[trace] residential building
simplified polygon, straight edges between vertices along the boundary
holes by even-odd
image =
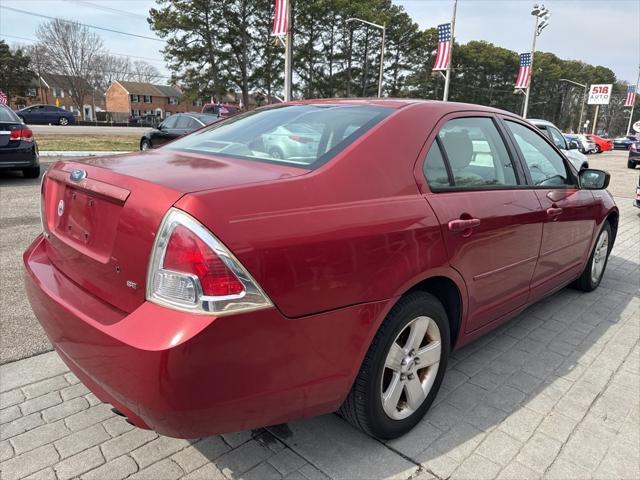
[[[124,81],[113,81],[106,92],[106,108],[109,113],[124,113],[135,117],[143,115],[154,114],[160,118],[164,118],[174,113],[201,110],[201,106],[197,106],[196,102],[188,101],[182,98],[182,93],[179,88],[173,86],[157,85],[149,83]]]

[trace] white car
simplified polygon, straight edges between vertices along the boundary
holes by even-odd
[[[528,119],[528,121],[542,131],[562,152],[568,159],[576,169],[578,171],[585,168],[589,168],[589,164],[586,156],[579,151],[580,146],[576,143],[569,143],[559,129],[552,123],[548,121],[540,119]]]

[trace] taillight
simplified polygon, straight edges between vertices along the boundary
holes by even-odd
[[[250,275],[228,249],[207,229],[191,216],[180,210],[171,208],[163,220],[154,244],[150,261],[147,282],[147,300],[164,306],[194,313],[218,315],[253,310],[272,306],[271,302]]]
[[[306,144],[306,143],[310,143],[312,140],[312,139],[305,137],[297,135],[289,135],[289,139],[296,142]]]
[[[19,129],[15,129],[10,132],[9,139],[15,141],[20,141],[33,142],[33,133],[31,129],[27,128],[23,128]]]

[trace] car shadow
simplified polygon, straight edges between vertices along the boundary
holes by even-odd
[[[364,478],[408,477],[423,469],[441,478],[448,478],[467,459],[485,451],[492,460],[486,463],[497,470],[488,476],[496,476],[502,467],[517,457],[523,444],[544,430],[550,449],[560,448],[576,425],[590,409],[605,416],[599,424],[592,422],[590,434],[610,439],[625,420],[633,402],[618,402],[617,407],[604,413],[597,400],[628,353],[637,341],[637,333],[628,335],[637,325],[638,286],[629,279],[638,278],[639,264],[633,260],[611,255],[606,273],[599,288],[595,292],[585,293],[566,288],[532,306],[513,319],[472,343],[452,353],[441,390],[427,415],[412,431],[400,438],[386,442],[373,439],[356,430],[336,415],[328,415],[279,426],[194,441],[193,446],[211,463],[207,468],[223,471],[228,478],[261,478],[269,473],[263,461],[274,457],[287,446],[294,451],[287,453],[301,465],[308,465],[304,458],[311,460],[314,465],[299,468],[317,469],[332,478]],[[209,446],[213,438],[220,438],[236,449],[222,454]],[[537,465],[529,465],[529,473],[539,471],[540,477],[546,466],[540,459]],[[583,461],[589,466],[594,453],[585,448]],[[244,448],[245,454],[233,452]]]

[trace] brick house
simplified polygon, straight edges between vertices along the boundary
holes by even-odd
[[[114,81],[106,91],[106,108],[108,112],[137,116],[148,114],[154,114],[162,119],[172,114],[191,111],[201,111],[202,101],[191,102],[183,99],[181,90],[176,87],[151,84],[142,82]]]
[[[12,98],[11,104],[12,108],[17,109],[38,104],[44,104],[55,105],[66,110],[73,111],[76,115],[88,120],[94,120],[94,111],[100,111],[105,109],[105,97],[103,93],[96,91],[84,80],[77,77],[46,73],[43,73],[32,80],[30,89],[28,91],[26,96],[20,97]],[[81,106],[77,106],[72,96],[73,85],[81,85],[88,93],[84,95]]]

